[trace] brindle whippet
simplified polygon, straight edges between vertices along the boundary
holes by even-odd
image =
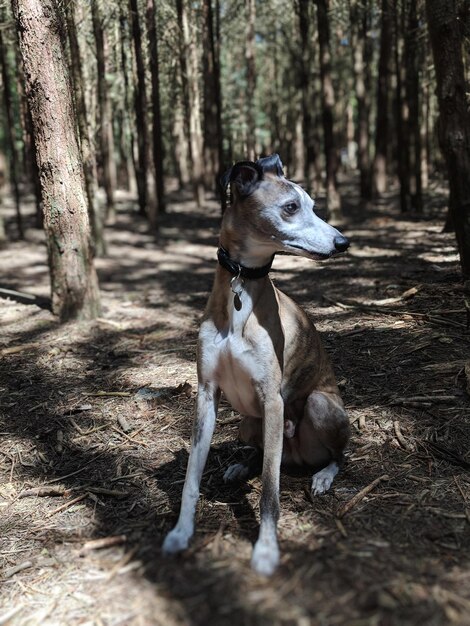
[[[175,553],[186,549],[194,531],[194,519],[201,478],[210,446],[221,390],[236,411],[245,416],[240,424],[240,439],[263,450],[262,491],[260,503],[260,532],[252,554],[252,567],[261,574],[271,575],[280,561],[276,527],[279,515],[279,483],[281,462],[324,468],[312,475],[312,494],[321,494],[329,489],[338,470],[349,435],[349,424],[330,363],[315,328],[305,313],[288,297],[274,286],[268,275],[275,253],[281,251],[317,260],[325,259],[348,248],[349,240],[313,213],[314,202],[301,187],[285,178],[278,154],[254,162],[237,162],[226,175],[225,182],[231,184],[233,201],[223,216],[215,280],[200,330],[198,348],[198,394],[192,441],[178,522],[164,540],[163,552]],[[229,481],[245,476],[248,469],[240,463],[227,469],[225,479]]]

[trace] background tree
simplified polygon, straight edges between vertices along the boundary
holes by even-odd
[[[441,147],[446,160],[449,185],[449,210],[454,225],[463,274],[466,279],[470,280],[470,117],[467,99],[467,92],[462,54],[462,37],[457,16],[457,6],[455,0],[426,0],[426,12],[436,74],[439,113],[438,130]]]

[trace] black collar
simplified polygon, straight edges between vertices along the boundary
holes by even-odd
[[[271,268],[274,258],[274,254],[269,263],[261,267],[252,268],[246,267],[231,259],[227,250],[220,246],[217,251],[218,263],[233,275],[248,279],[258,279],[267,276]]]

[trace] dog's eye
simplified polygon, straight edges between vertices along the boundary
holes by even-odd
[[[285,204],[283,208],[285,212],[289,215],[292,215],[298,211],[299,207],[298,203],[292,202],[288,202],[290,203]]]

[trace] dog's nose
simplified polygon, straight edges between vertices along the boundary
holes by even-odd
[[[334,238],[334,245],[336,250],[340,252],[343,252],[347,250],[350,244],[349,240],[345,237],[341,235]]]

